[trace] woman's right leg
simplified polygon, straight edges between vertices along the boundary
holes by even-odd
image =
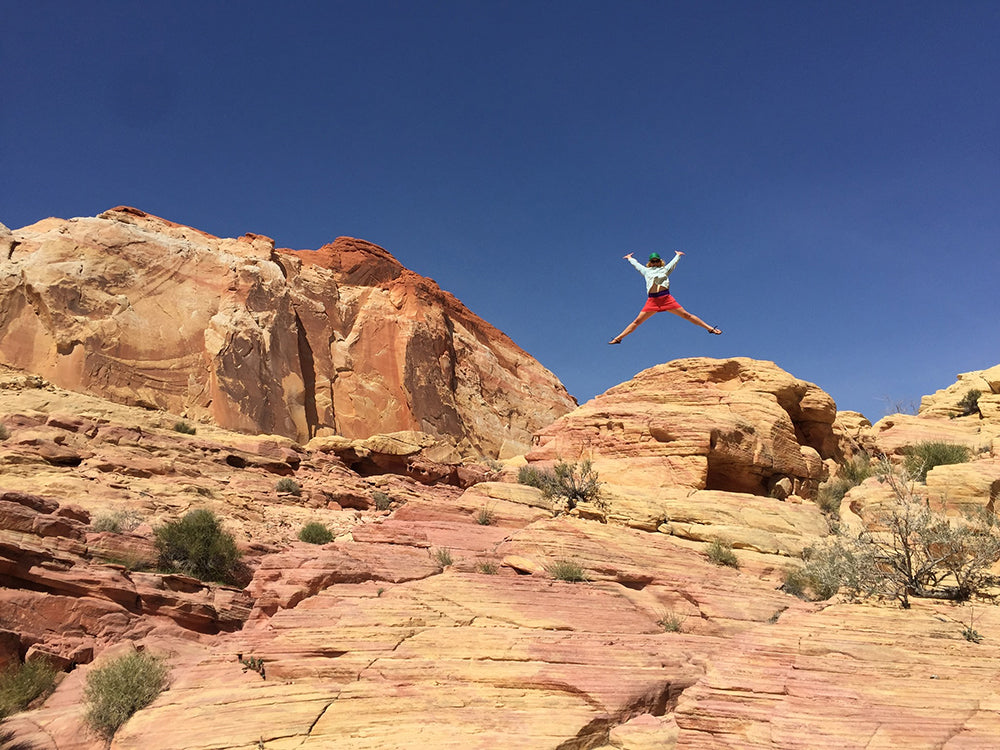
[[[643,322],[654,315],[656,311],[641,311],[634,321],[627,326],[620,334],[607,343],[612,344],[616,344],[620,343],[622,339],[633,332]]]

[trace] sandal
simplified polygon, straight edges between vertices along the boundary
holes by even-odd
[[[716,335],[721,335],[722,333],[721,329],[717,328],[718,327],[714,327],[710,329],[709,328],[709,333]]]
[[[609,345],[621,344],[621,340],[619,339],[613,339],[608,342]]]

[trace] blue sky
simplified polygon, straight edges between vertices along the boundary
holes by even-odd
[[[655,364],[693,355],[766,359],[826,389],[840,406],[873,418],[954,382],[955,374],[1000,364],[1000,2],[626,1],[422,2],[7,2],[0,36],[0,221],[14,229],[48,216],[90,216],[122,203],[219,235],[265,234],[285,248],[316,248],[344,234],[386,247],[406,266],[435,280],[551,369],[581,402]],[[672,292],[686,308],[725,331],[717,338],[671,315],[656,315],[617,348],[605,343],[635,317],[644,300],[643,280],[620,256],[686,251],[672,278]]]

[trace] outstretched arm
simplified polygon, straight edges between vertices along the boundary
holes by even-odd
[[[673,259],[663,267],[664,272],[668,275],[673,271],[678,262],[680,257],[685,254],[681,251],[675,251],[675,255]]]

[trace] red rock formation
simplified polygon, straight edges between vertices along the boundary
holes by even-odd
[[[317,435],[338,434],[355,439],[405,429],[454,438],[463,453],[513,454],[526,447],[533,432],[572,408],[574,402],[556,378],[499,331],[468,311],[456,298],[399,264],[387,251],[364,241],[342,238],[315,251],[275,250],[273,240],[255,234],[224,240],[123,206],[92,218],[45,220],[0,237],[6,260],[0,268],[0,359],[64,386],[124,403],[154,407],[241,431],[284,435],[303,441]]]

